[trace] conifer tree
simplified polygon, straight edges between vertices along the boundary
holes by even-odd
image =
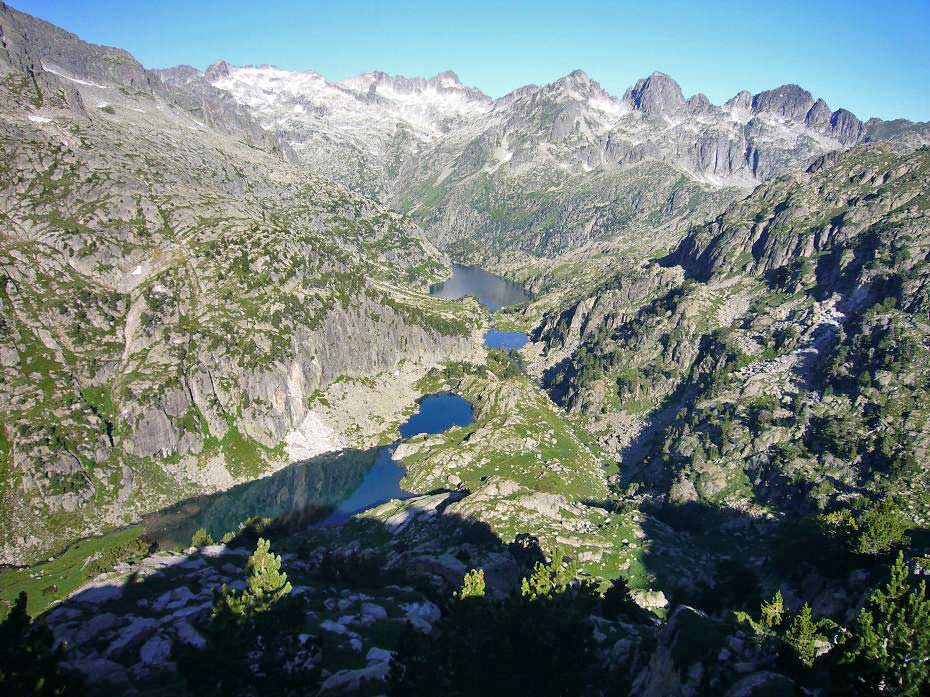
[[[0,695],[30,695],[36,697],[66,697],[83,694],[80,676],[69,674],[62,670],[59,664],[65,658],[66,652],[64,645],[53,648],[54,641],[51,631],[43,623],[35,623],[27,612],[27,596],[25,592],[21,592],[6,619],[0,623]]]
[[[193,534],[192,538],[191,545],[198,548],[214,544],[214,540],[205,529],[201,527]]]
[[[877,589],[871,594],[868,605],[859,612],[857,629],[841,661],[851,667],[851,689],[861,694],[882,694],[910,697],[927,694],[930,689],[930,598],[924,581],[914,585],[910,582],[903,554],[899,554],[890,571],[890,579],[884,588]]]
[[[565,592],[575,579],[578,573],[578,564],[573,560],[566,562],[564,551],[558,546],[553,552],[551,563],[547,565],[540,562],[535,563],[533,572],[529,578],[524,578],[521,585],[521,591],[523,596],[531,600],[536,600],[540,598],[548,598]]]
[[[486,590],[484,574],[483,569],[473,569],[464,576],[462,589],[454,596],[459,599],[478,597],[484,597]]]
[[[765,630],[771,631],[777,628],[782,623],[784,610],[784,603],[782,594],[779,589],[773,597],[771,601],[764,601],[761,606],[760,611],[760,620],[761,624]]]
[[[817,657],[817,644],[826,639],[819,632],[818,624],[812,620],[812,611],[810,606],[805,603],[797,615],[793,618],[786,631],[785,638],[803,665],[808,668],[812,668]]]
[[[232,591],[224,583],[214,610],[214,618],[228,613],[237,617],[248,618],[267,611],[293,589],[285,574],[281,570],[281,557],[270,552],[270,542],[259,537],[256,550],[250,557],[247,563],[247,587],[241,592]]]

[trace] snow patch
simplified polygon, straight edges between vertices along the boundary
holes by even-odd
[[[35,115],[27,115],[29,120],[34,123],[41,124],[49,123],[53,120],[51,118]]]
[[[82,85],[104,89],[110,89],[109,86],[83,80],[66,75],[51,68],[43,65],[44,70],[66,80]]]
[[[332,130],[340,132],[350,139],[358,139],[363,149],[378,148],[384,140],[394,137],[399,124],[423,142],[429,142],[447,132],[451,122],[470,122],[490,110],[492,103],[471,93],[446,76],[433,83],[422,80],[401,80],[368,73],[338,82],[330,82],[313,71],[296,72],[283,70],[270,66],[233,68],[228,75],[211,84],[230,93],[237,102],[249,108],[265,127],[278,131],[301,133],[308,131]]]

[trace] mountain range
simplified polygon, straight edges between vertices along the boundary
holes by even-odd
[[[742,91],[719,107],[700,94],[685,98],[677,82],[660,72],[639,80],[619,98],[609,94],[581,70],[545,86],[528,85],[495,100],[461,83],[452,71],[427,79],[369,73],[334,83],[313,72],[287,72],[270,66],[237,68],[220,61],[201,73],[184,67],[159,72],[172,85],[209,85],[226,92],[265,128],[293,148],[299,159],[313,170],[412,215],[440,245],[466,255],[479,249],[551,256],[594,240],[640,234],[646,224],[654,227],[693,218],[695,209],[715,210],[773,176],[801,169],[819,154],[877,140],[927,142],[928,125],[873,119],[863,123],[846,109],[832,109],[797,85],[786,85],[754,95]]]

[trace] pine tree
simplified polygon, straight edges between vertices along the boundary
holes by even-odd
[[[521,591],[523,596],[532,600],[551,597],[554,595],[563,593],[571,586],[578,574],[578,565],[574,560],[566,562],[564,551],[558,547],[552,552],[552,561],[548,566],[538,561],[535,565],[533,572],[529,578],[524,578],[521,585]]]
[[[910,521],[900,510],[892,499],[886,498],[869,508],[859,516],[856,522],[857,533],[854,537],[852,543],[853,551],[859,554],[881,554],[907,543],[907,531],[910,526]]]
[[[214,544],[214,540],[204,528],[200,528],[192,535],[191,546],[198,548]]]
[[[785,638],[803,665],[808,668],[812,668],[817,657],[817,643],[825,641],[825,637],[819,633],[818,623],[813,622],[811,607],[805,603],[798,614],[793,618],[785,634]]]
[[[60,667],[60,662],[65,658],[66,650],[64,646],[53,648],[53,636],[48,627],[41,623],[34,623],[27,612],[27,594],[21,591],[8,616],[0,625],[0,695],[30,695],[36,697],[66,697],[83,693],[80,677],[66,673]]]
[[[291,592],[292,587],[285,573],[281,572],[281,557],[270,552],[270,542],[259,537],[256,550],[247,562],[247,588],[238,593],[230,589],[224,584],[214,609],[214,618],[228,613],[234,616],[248,618],[267,611],[276,603]]]
[[[860,611],[857,630],[841,662],[851,667],[851,688],[865,694],[882,694],[910,697],[927,694],[930,689],[930,598],[924,581],[914,585],[910,582],[903,554],[899,554],[890,571],[890,578],[884,589],[877,589],[871,594],[868,605]]]
[[[765,630],[771,631],[780,626],[783,620],[784,606],[783,596],[778,590],[771,601],[763,602],[760,609],[760,623]]]
[[[486,589],[483,569],[473,569],[464,576],[462,589],[454,596],[458,599],[481,597],[485,596]]]

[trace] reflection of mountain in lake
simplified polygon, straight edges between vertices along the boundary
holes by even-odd
[[[474,297],[492,313],[503,307],[523,303],[531,299],[530,295],[525,289],[501,276],[486,271],[480,267],[452,264],[453,276],[443,283],[433,286],[429,291],[435,296],[450,299],[458,299],[468,296]]]
[[[165,547],[184,546],[189,543],[194,532],[202,527],[216,540],[227,532],[237,530],[242,522],[253,517],[271,518],[289,527],[300,527],[324,520],[330,514],[329,523],[342,522],[353,514],[389,500],[410,496],[399,485],[405,469],[391,460],[393,446],[365,450],[347,450],[326,454],[292,464],[268,477],[241,484],[225,491],[188,500],[144,518],[147,538]],[[398,428],[403,439],[423,433],[440,433],[454,426],[467,426],[473,419],[471,403],[457,395],[441,393],[426,396],[418,400],[418,410]]]
[[[216,540],[229,531],[235,531],[242,521],[254,516],[291,520],[295,523],[310,523],[323,517],[356,489],[372,467],[380,448],[365,451],[349,450],[326,454],[293,464],[268,477],[241,484],[225,491],[188,500],[146,517],[144,521],[147,537],[164,546],[188,545],[194,532],[203,526]]]

